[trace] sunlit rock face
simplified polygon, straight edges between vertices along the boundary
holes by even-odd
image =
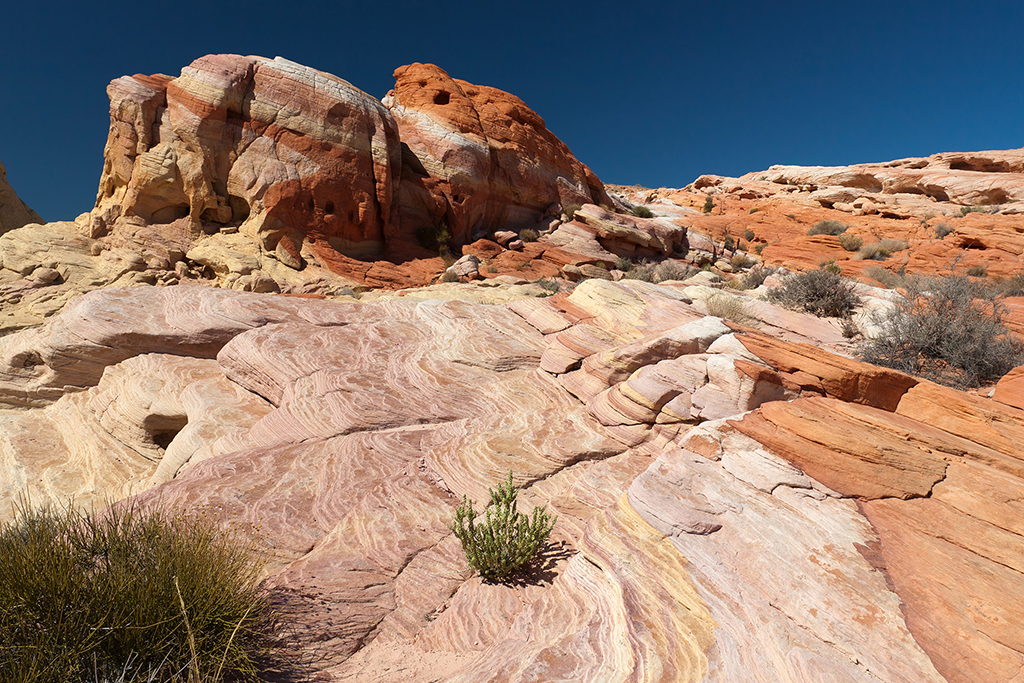
[[[4,166],[0,163],[0,234],[4,233],[30,223],[42,223],[43,221],[24,201],[20,199],[15,191],[8,182]]]
[[[95,214],[100,232],[133,217],[146,223],[168,224],[187,216],[194,232],[217,230],[230,225],[259,240],[262,247],[293,267],[300,267],[302,249],[330,262],[333,252],[365,257],[382,252],[386,228],[392,221],[393,201],[400,172],[400,150],[394,121],[380,102],[335,76],[279,58],[208,55],[183,68],[180,77],[128,75],[110,83],[111,121]]]
[[[415,63],[395,70],[396,87],[383,99],[397,122],[403,147],[403,175],[400,192],[402,230],[445,222],[457,242],[468,243],[496,229],[517,230],[536,227],[551,205],[612,204],[598,178],[588,167],[576,159],[566,145],[547,129],[543,119],[514,94],[452,78],[445,71],[431,64]]]
[[[702,314],[695,286],[587,280],[571,293],[496,305],[440,300],[340,303],[185,286],[102,290],[86,295],[45,325],[0,338],[0,390],[10,409],[0,412],[0,457],[6,502],[26,490],[38,501],[76,499],[86,506],[134,494],[147,504],[206,509],[227,523],[257,525],[269,561],[267,584],[295,605],[292,654],[311,659],[325,680],[446,681],[936,681],[1011,680],[1022,664],[1016,613],[1005,598],[1024,588],[1020,518],[1024,467],[1015,446],[1024,435],[1024,411],[995,401],[946,389],[839,355],[824,329],[793,317],[788,335],[762,319],[762,332]],[[471,574],[447,524],[464,494],[480,504],[510,469],[524,509],[545,504],[558,518],[548,551],[515,586],[487,584]],[[751,309],[781,324],[771,309]]]

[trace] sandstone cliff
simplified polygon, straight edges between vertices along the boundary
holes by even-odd
[[[0,234],[4,233],[30,223],[43,223],[42,219],[29,207],[19,197],[7,181],[5,168],[0,163]]]

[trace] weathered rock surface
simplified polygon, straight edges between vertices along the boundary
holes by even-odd
[[[18,196],[7,180],[5,167],[0,163],[0,235],[6,232],[30,223],[43,223],[42,219],[22,200]]]
[[[1024,412],[825,352],[798,331],[792,343],[703,314],[697,286],[587,280],[566,294],[493,305],[409,298],[343,303],[186,286],[103,290],[83,296],[45,325],[0,339],[4,401],[14,409],[0,413],[0,463],[6,473],[5,500],[26,489],[40,499],[95,501],[132,494],[179,509],[205,505],[228,521],[260,523],[271,559],[267,583],[296,603],[295,656],[313,654],[323,680],[380,681],[823,681],[1013,680],[1024,663],[1020,617],[1005,598],[1020,592],[1024,565],[1018,503],[1024,496],[1024,465],[1015,446],[1024,435]],[[446,523],[464,493],[477,501],[512,469],[524,506],[546,504],[559,519],[544,558],[516,586],[492,585],[471,576]],[[486,288],[451,283],[436,291]]]
[[[176,78],[164,76],[126,76],[112,82],[107,91],[111,101],[111,126],[94,217],[117,234],[119,219],[135,216],[150,224],[167,224],[187,216],[192,235],[230,225],[258,241],[267,253],[283,253],[285,262],[301,263],[303,251],[329,263],[338,252],[363,258],[383,251],[386,230],[392,223],[393,200],[400,174],[400,150],[394,121],[380,102],[337,77],[286,60],[211,54],[195,61]]]
[[[543,120],[515,95],[452,78],[435,65],[415,63],[395,70],[396,87],[382,100],[397,122],[402,145],[402,182],[398,189],[402,230],[410,234],[418,227],[445,223],[458,245],[471,242],[500,227],[514,231],[537,226],[553,204],[611,203],[600,180],[547,128]]]
[[[959,272],[984,268],[989,277],[1009,277],[1024,268],[1024,230],[1020,217],[1024,212],[1024,150],[1008,150],[970,153],[945,153],[884,163],[834,167],[775,166],[737,178],[702,176],[684,190],[629,188],[614,188],[631,202],[647,204],[656,214],[673,217],[691,230],[691,241],[705,234],[720,245],[726,238],[743,243],[744,251],[757,249],[763,262],[803,271],[833,259],[846,275],[868,280],[874,267],[920,275],[947,272],[954,264]],[[908,248],[880,261],[859,259],[855,250],[847,253],[835,236],[807,236],[808,229],[821,220],[837,220],[848,226],[847,232],[869,245],[888,239],[908,242]],[[710,212],[701,211],[708,200],[714,205]]]

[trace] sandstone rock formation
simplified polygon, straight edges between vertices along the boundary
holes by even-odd
[[[382,100],[397,122],[403,148],[402,184],[398,187],[402,232],[409,233],[420,227],[445,222],[457,243],[465,244],[499,228],[515,230],[535,227],[552,206],[611,203],[600,180],[546,127],[544,121],[518,97],[494,88],[475,85],[453,78],[435,65],[415,63],[395,70],[396,87]]]
[[[392,224],[393,200],[400,173],[400,154],[395,123],[381,103],[337,77],[286,60],[213,54],[195,61],[176,78],[164,76],[126,76],[112,82],[107,91],[111,101],[111,126],[94,217],[94,232],[128,232],[117,222],[134,216],[149,224],[167,224],[188,217],[187,233],[196,238],[203,231],[234,225],[290,267],[302,267],[303,251],[327,262],[338,252],[363,257],[381,253],[387,228]]]
[[[984,272],[990,277],[1010,277],[1021,270],[1024,238],[1020,215],[1024,214],[1024,149],[968,153],[946,153],[889,162],[838,167],[775,166],[737,178],[703,175],[685,190],[618,188],[628,200],[647,204],[659,214],[676,216],[691,232],[691,241],[705,234],[721,244],[726,237],[757,253],[765,263],[800,270],[815,268],[824,261],[834,260],[846,275],[868,280],[874,268],[917,274],[945,273],[955,264],[959,272]],[[837,238],[827,235],[807,236],[808,229],[821,220],[837,220],[849,226],[847,232],[869,245],[888,239],[907,242],[908,248],[882,260],[860,259],[855,251],[847,252]],[[701,211],[709,197],[714,206],[709,214]]]
[[[323,680],[425,681],[628,680],[671,681],[925,681],[1012,680],[1024,664],[1019,612],[1006,599],[1024,587],[1019,501],[1024,495],[1024,461],[1014,446],[1024,434],[1024,412],[1000,402],[956,392],[831,353],[843,340],[807,323],[786,332],[761,321],[762,332],[703,314],[704,276],[685,284],[586,280],[571,293],[494,305],[409,298],[343,303],[195,287],[109,289],[88,293],[41,327],[0,338],[0,397],[12,409],[0,412],[0,464],[6,473],[3,500],[29,489],[36,498],[95,500],[134,494],[150,504],[207,508],[226,521],[260,523],[271,563],[267,582],[294,606],[293,656],[312,656]],[[514,585],[492,585],[472,576],[446,523],[463,494],[479,501],[511,469],[525,505],[546,504],[560,518],[540,564]],[[752,307],[777,325],[792,321]]]
[[[18,196],[7,180],[5,168],[0,163],[0,235],[6,232],[20,227],[29,223],[43,223],[42,219],[29,207]]]

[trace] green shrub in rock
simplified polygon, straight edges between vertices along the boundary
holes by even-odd
[[[513,485],[511,470],[507,481],[498,485],[497,490],[489,489],[491,504],[484,510],[484,521],[478,524],[472,502],[467,495],[456,509],[454,520],[449,528],[461,541],[469,566],[491,581],[502,582],[514,572],[530,562],[546,543],[556,520],[546,513],[546,506],[535,507],[530,517],[516,510],[517,492]]]

